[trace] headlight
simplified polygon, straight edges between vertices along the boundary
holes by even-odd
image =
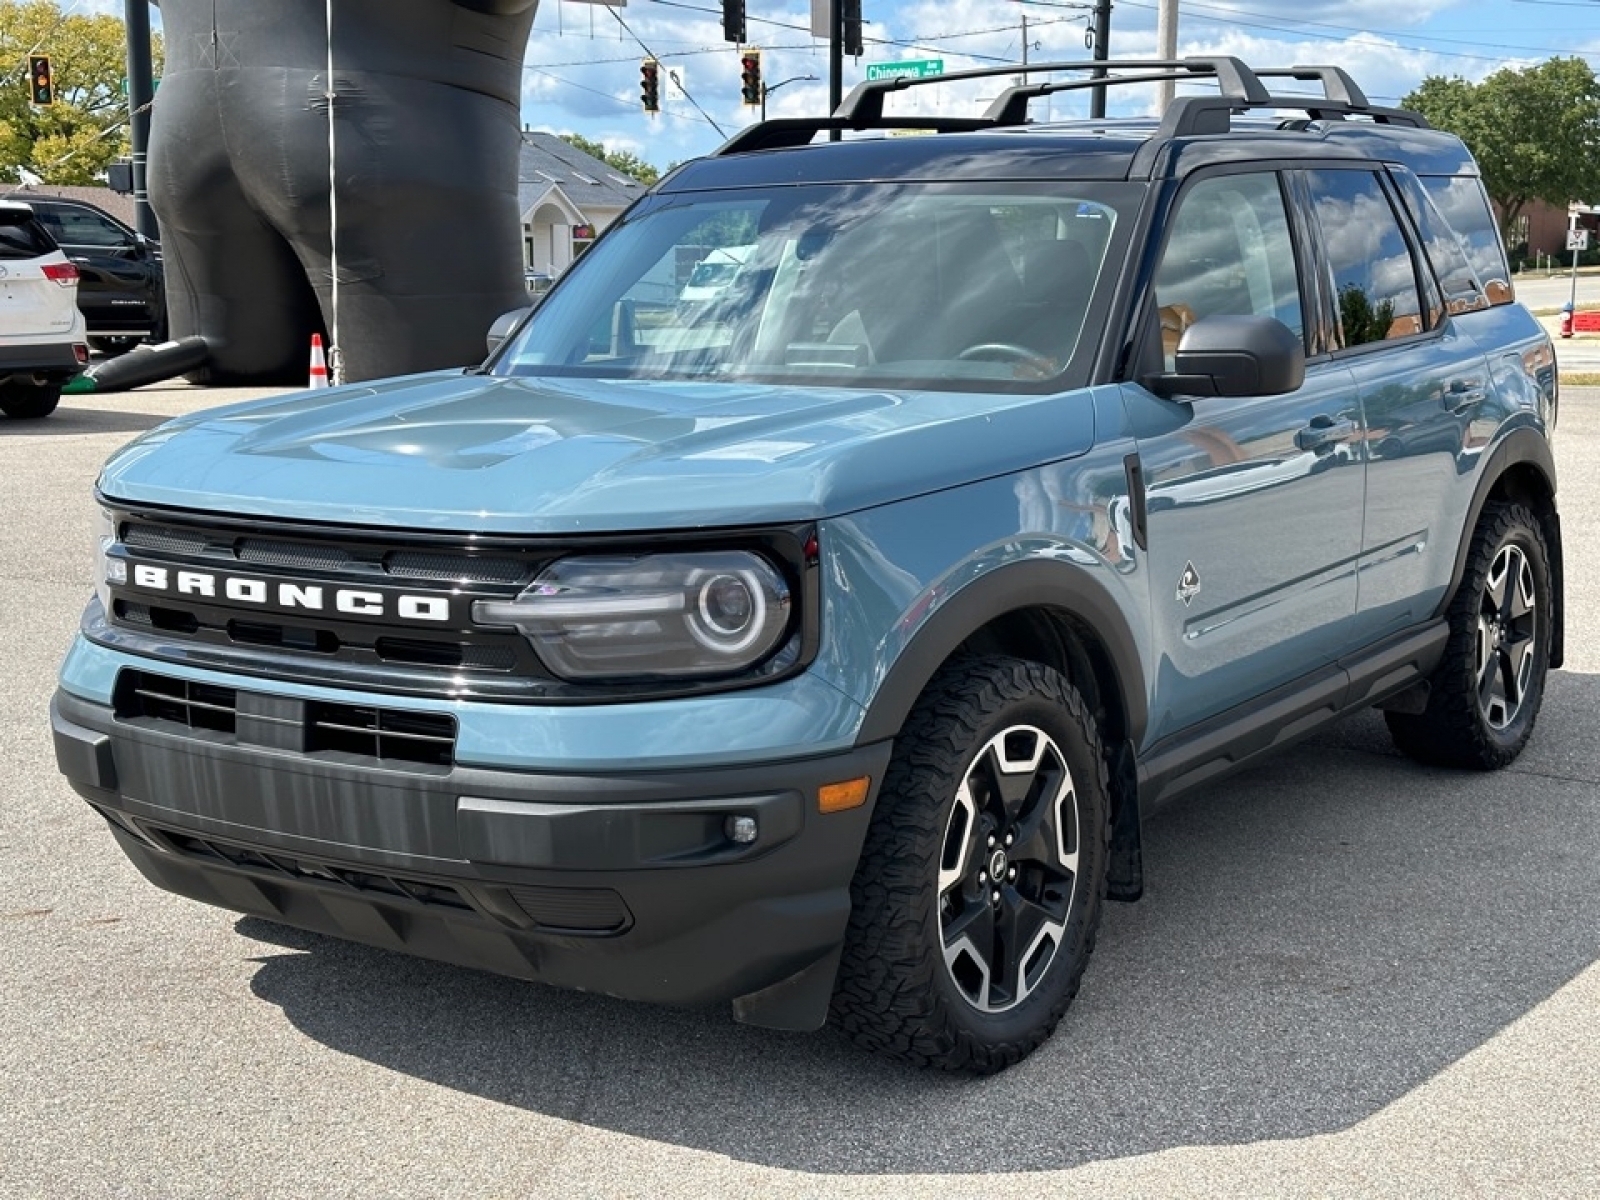
[[[108,510],[99,508],[95,519],[93,552],[94,558],[93,567],[95,591],[109,620],[111,612],[110,583],[125,584],[127,565],[125,560],[109,556],[108,551],[116,540],[117,526],[114,518]]]
[[[509,601],[480,600],[473,604],[473,619],[481,625],[517,627],[552,671],[568,680],[650,676],[685,677],[726,674],[754,667],[782,644],[791,624],[791,594],[782,574],[760,555],[741,551],[671,553],[625,557],[576,557],[553,562],[519,597]]]

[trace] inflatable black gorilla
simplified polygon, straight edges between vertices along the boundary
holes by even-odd
[[[525,303],[517,190],[521,67],[537,0],[332,0],[337,186],[338,339],[345,380],[470,364],[482,358],[487,327],[501,313]],[[202,336],[208,353],[200,376],[217,383],[280,383],[306,380],[310,334],[333,330],[330,254],[327,0],[161,0],[166,58],[149,141],[148,188],[163,240],[171,336]]]

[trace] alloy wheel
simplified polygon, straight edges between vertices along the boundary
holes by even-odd
[[[958,787],[944,836],[938,875],[938,911],[944,963],[954,985],[972,1008],[985,1013],[1003,1012],[1023,1002],[1045,978],[1063,942],[1078,875],[1080,818],[1071,774],[1059,745],[1041,728],[1018,724],[993,737],[975,756]]]
[[[1506,544],[1496,556],[1485,583],[1477,630],[1477,693],[1481,713],[1491,729],[1504,730],[1521,712],[1534,670],[1537,627],[1537,597],[1534,572],[1528,556],[1518,544]]]

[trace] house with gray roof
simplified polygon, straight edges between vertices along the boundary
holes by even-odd
[[[524,130],[519,162],[519,202],[525,242],[525,265],[529,270],[554,276],[563,271],[590,242],[645,190],[645,185],[549,133]]]
[[[33,185],[0,185],[0,192],[5,198],[25,201],[31,197],[64,199],[80,201],[96,206],[130,228],[136,227],[133,196],[120,194],[104,186],[59,185],[42,183]]]

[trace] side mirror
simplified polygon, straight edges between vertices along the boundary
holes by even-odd
[[[492,323],[486,338],[488,354],[492,356],[528,314],[532,312],[532,305],[505,312]]]
[[[1265,396],[1293,392],[1303,384],[1305,369],[1304,349],[1300,337],[1275,318],[1250,315],[1220,315],[1203,318],[1184,331],[1175,353],[1175,371],[1146,378],[1145,387],[1164,398],[1179,395],[1234,397]]]

